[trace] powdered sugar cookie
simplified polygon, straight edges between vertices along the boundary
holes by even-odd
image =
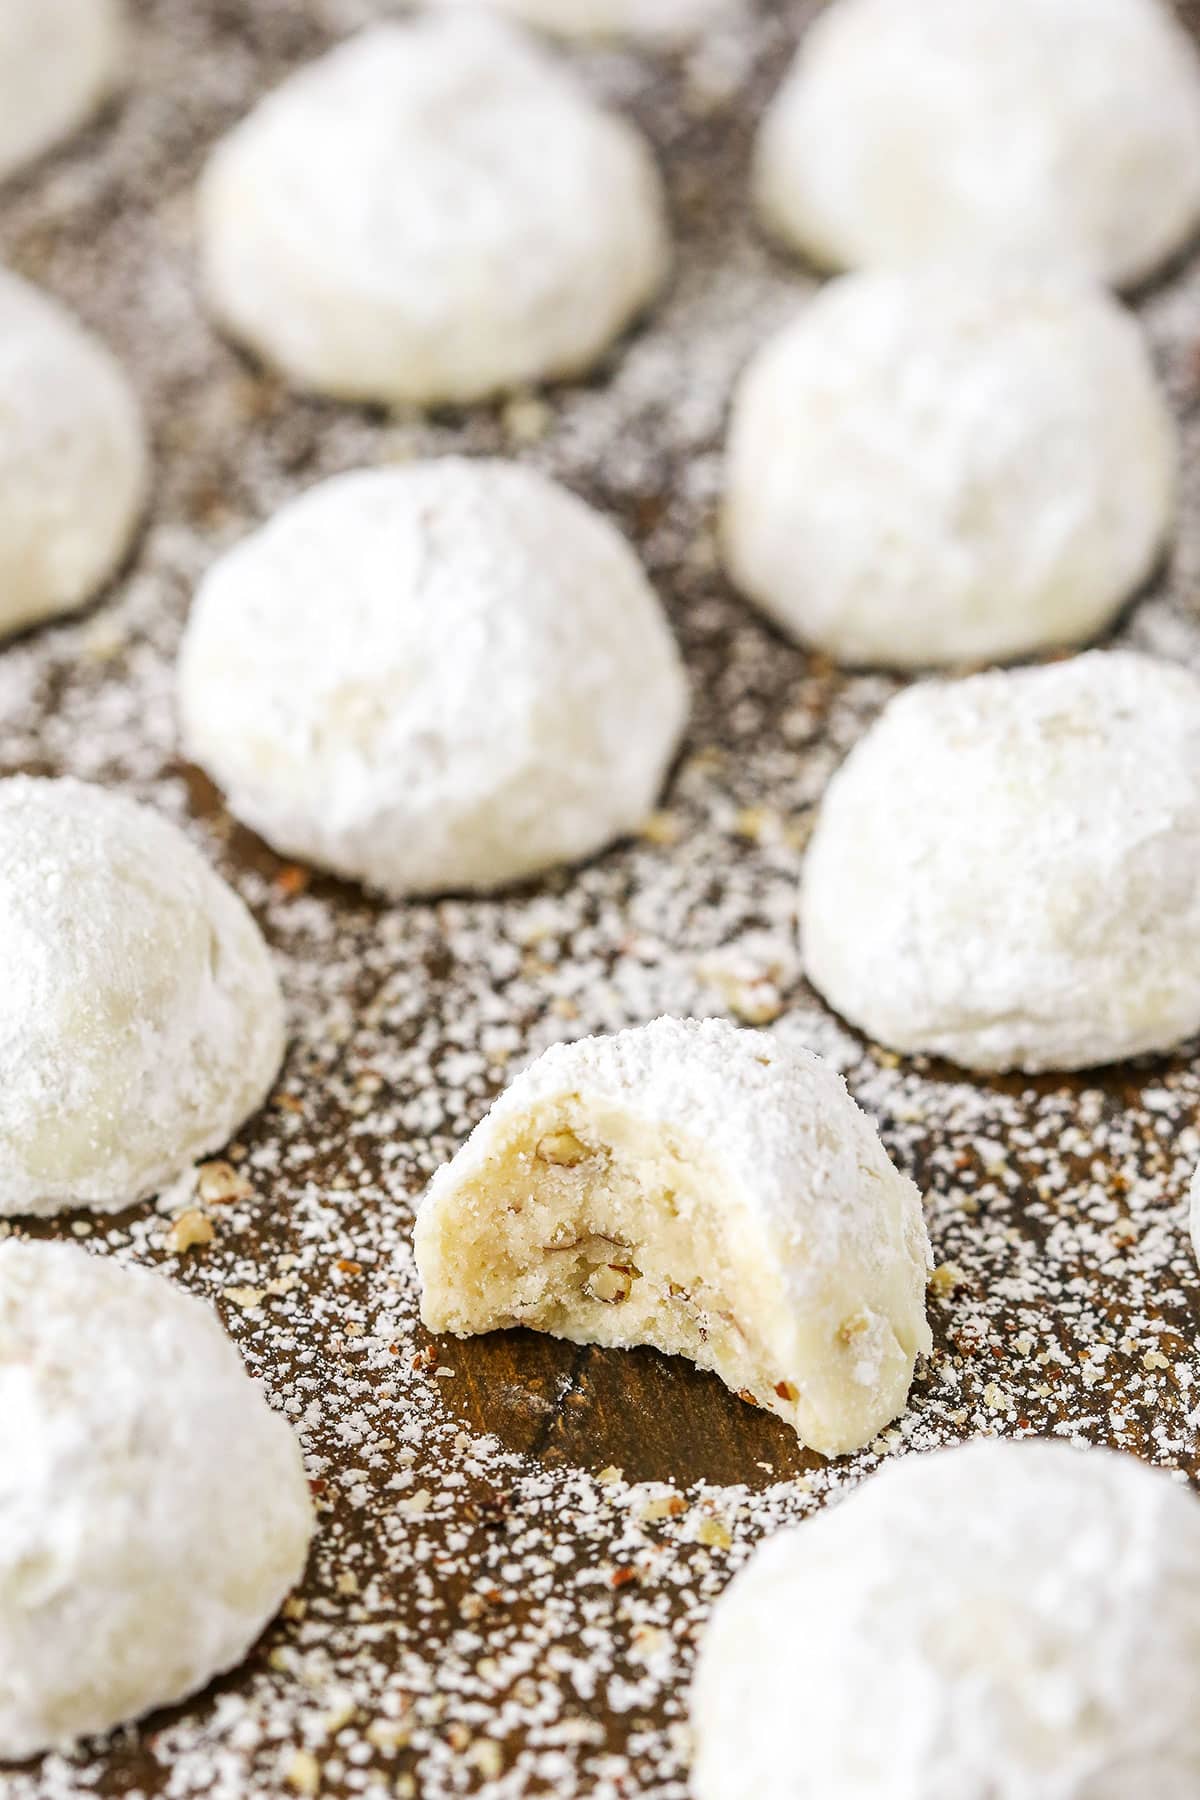
[[[149,461],[139,408],[123,372],[108,350],[53,300],[6,271],[0,270],[0,635],[81,606],[98,592],[125,554],[145,500]]]
[[[824,265],[850,267],[982,251],[1051,257],[1121,287],[1147,276],[1185,243],[1200,222],[1200,63],[1187,35],[1161,0],[847,0],[837,0],[815,22],[761,129],[756,180],[759,206],[770,228]]]
[[[894,1167],[839,1076],[809,1053],[728,1024],[664,1019],[642,1028],[552,1048],[514,1081],[451,1163],[438,1171],[418,1214],[415,1241],[425,1326],[464,1335],[522,1324],[577,1342],[623,1347],[645,1344],[685,1356],[788,1421],[807,1445],[829,1456],[859,1447],[904,1409],[916,1359],[931,1347],[923,1303],[930,1252],[918,1192]]]
[[[117,82],[125,44],[124,15],[120,0],[0,0],[0,180],[29,162],[85,124]]]
[[[490,0],[490,4],[542,30],[569,38],[627,38],[669,48],[689,42],[709,28],[734,16],[744,0]],[[442,0],[442,4],[478,8],[481,0]]]
[[[1200,1664],[1200,1508],[1187,1487],[1127,1456],[1050,1442],[989,1442],[905,1459],[873,1476],[845,1502],[765,1542],[718,1602],[702,1645],[691,1705],[696,1751],[693,1785],[698,1800],[1013,1800],[1190,1800],[1200,1789],[1200,1726],[1193,1697]]]
[[[902,667],[1005,658],[1094,637],[1151,572],[1159,558],[1175,505],[1176,433],[1136,322],[1101,291],[1074,279],[970,264],[860,274],[832,283],[760,350],[740,383],[730,432],[724,529],[726,561],[734,581],[789,633],[842,661]]]
[[[147,1271],[125,1269],[70,1245],[0,1242],[0,1413],[5,1423],[0,1485],[0,1759],[18,1759],[98,1733],[189,1695],[243,1658],[303,1571],[314,1522],[299,1448],[284,1418],[272,1412],[209,1308]]]
[[[232,810],[277,848],[393,895],[494,888],[555,864],[585,857],[640,824],[652,806],[684,725],[687,689],[669,627],[632,551],[612,526],[571,494],[532,471],[502,461],[450,459],[334,478],[303,496],[215,566],[197,598],[179,660],[179,697],[187,752],[226,790]]]
[[[1200,832],[1200,681],[1185,669],[1129,652],[1093,653],[1061,664],[916,686],[894,698],[830,783],[804,863],[800,913],[805,972],[824,997],[852,1023],[896,1051],[933,1053],[979,1069],[1073,1069],[1171,1048],[1200,1027],[1200,886],[1195,878]]]
[[[668,258],[661,185],[649,150],[631,126],[597,106],[545,52],[498,21],[479,15],[384,24],[361,34],[285,82],[215,149],[200,190],[202,248],[208,294],[219,321],[299,386],[343,398],[394,403],[470,402],[518,385],[577,373],[589,367],[660,286]]]
[[[114,1211],[159,1190],[206,1153],[222,1145],[263,1100],[278,1070],[284,1043],[282,1000],[268,950],[244,905],[172,824],[120,795],[74,781],[16,777],[0,782],[0,940],[4,947],[4,978],[0,986],[0,1215],[47,1214],[72,1205]]]

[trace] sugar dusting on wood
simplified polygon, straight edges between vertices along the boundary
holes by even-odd
[[[152,1262],[216,1304],[249,1363],[300,1430],[322,1523],[307,1582],[246,1666],[189,1705],[86,1753],[4,1773],[5,1800],[104,1795],[526,1795],[682,1798],[687,1783],[684,1701],[695,1640],[715,1596],[765,1531],[802,1516],[890,1456],[990,1432],[1040,1432],[1126,1447],[1194,1475],[1200,1410],[1196,1272],[1185,1234],[1185,1185],[1200,1154],[1200,1079],[1189,1055],[1100,1078],[981,1081],[898,1061],[843,1030],[799,981],[793,938],[795,887],[811,811],[831,771],[895,687],[882,677],[845,678],[779,640],[726,590],[713,553],[721,435],[731,377],[805,283],[755,238],[744,208],[749,135],[805,8],[771,7],[673,63],[602,52],[579,59],[590,84],[637,115],[665,158],[681,244],[667,301],[589,384],[456,417],[397,419],[296,400],[218,341],[203,319],[194,284],[188,193],[206,146],[271,82],[378,9],[361,0],[144,0],[132,97],[70,151],[4,192],[0,257],[70,302],[131,367],[158,442],[155,506],[135,559],[109,599],[75,624],[31,635],[0,652],[0,763],[117,782],[180,819],[254,907],[280,955],[293,1018],[293,1046],[276,1095],[212,1173],[159,1207],[57,1227],[123,1259]],[[519,453],[609,510],[635,538],[679,630],[697,699],[692,730],[661,811],[636,843],[501,900],[384,907],[269,857],[232,826],[205,785],[175,762],[170,664],[191,590],[213,557],[293,493],[336,470],[452,449]],[[641,1022],[663,1011],[745,1018],[830,1057],[876,1119],[895,1162],[925,1187],[938,1270],[930,1299],[937,1347],[905,1417],[865,1453],[827,1466],[800,1454],[785,1430],[685,1366],[520,1338],[432,1344],[417,1327],[409,1230],[414,1199],[522,1061],[557,1039]],[[1199,666],[1200,270],[1192,266],[1150,294],[1142,309],[1185,436],[1184,528],[1173,571],[1127,619],[1121,639]]]

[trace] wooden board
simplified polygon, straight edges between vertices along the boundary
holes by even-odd
[[[656,141],[670,184],[680,255],[670,295],[587,385],[429,422],[299,401],[214,336],[196,295],[189,191],[208,145],[270,84],[369,13],[365,0],[142,0],[130,96],[74,146],[0,194],[0,254],[103,330],[135,375],[156,435],[157,485],[147,530],[114,593],[77,624],[29,635],[0,652],[0,767],[77,771],[152,799],[185,822],[255,907],[283,961],[295,1033],[277,1096],[231,1153],[252,1194],[210,1204],[212,1246],[174,1254],[168,1215],[143,1207],[111,1221],[65,1218],[53,1228],[114,1256],[155,1263],[217,1305],[248,1360],[301,1428],[322,1524],[303,1592],[245,1665],[188,1705],[69,1758],[51,1757],[0,1777],[5,1800],[84,1796],[441,1795],[682,1796],[686,1783],[685,1697],[693,1646],[713,1598],[759,1538],[892,1455],[989,1432],[1062,1432],[1196,1473],[1197,1279],[1183,1227],[1185,1183],[1200,1155],[1194,1054],[1097,1078],[988,1082],[901,1063],[846,1031],[802,984],[793,943],[794,890],[808,824],[827,775],[895,686],[879,677],[846,678],[784,643],[731,595],[714,563],[713,523],[726,395],[735,370],[807,282],[757,239],[745,202],[752,129],[808,8],[767,5],[690,62],[581,56],[584,78],[632,112]],[[204,778],[175,759],[169,668],[192,587],[212,558],[292,493],[334,470],[456,448],[521,454],[615,514],[638,543],[680,633],[696,695],[693,726],[658,819],[642,841],[499,899],[386,907],[282,863],[230,822]],[[555,1038],[637,1022],[658,1012],[730,1013],[833,1056],[881,1126],[893,1156],[926,1190],[940,1271],[931,1300],[937,1347],[904,1420],[866,1453],[828,1466],[708,1377],[649,1352],[606,1354],[520,1333],[432,1345],[417,1325],[408,1229],[418,1192],[523,1059]],[[1190,447],[1177,566],[1125,620],[1122,636],[1198,664],[1200,272],[1191,262],[1145,298],[1142,310]]]

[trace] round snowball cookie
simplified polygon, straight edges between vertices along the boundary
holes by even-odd
[[[125,43],[123,10],[118,0],[0,0],[0,181],[76,131],[87,122],[117,82]]]
[[[242,1660],[304,1570],[314,1514],[300,1452],[287,1422],[270,1408],[210,1309],[147,1271],[125,1269],[73,1246],[12,1240],[0,1244],[0,1409],[5,1425],[0,1470],[0,1760],[19,1760],[106,1730],[190,1695]]]
[[[651,152],[631,125],[596,105],[546,53],[499,21],[475,15],[384,24],[360,34],[285,82],[215,149],[200,189],[202,252],[210,304],[225,327],[301,388],[345,399],[396,404],[470,403],[521,384],[577,374],[589,368],[660,287],[669,261],[663,195]]]
[[[491,5],[541,30],[571,39],[629,38],[657,48],[670,48],[689,43],[708,29],[735,17],[744,0],[490,0]],[[481,0],[441,0],[443,5],[478,7]]]
[[[1070,1070],[1172,1048],[1200,1027],[1200,681],[1185,669],[1133,653],[1094,652],[1066,663],[913,687],[892,700],[831,781],[806,856],[800,900],[802,946],[808,978],[835,1010],[870,1036],[895,1051],[931,1053],[980,1070]]]
[[[468,1335],[521,1324],[576,1342],[622,1347],[647,1344],[688,1358],[788,1422],[806,1445],[827,1456],[859,1448],[904,1410],[917,1357],[931,1349],[924,1302],[930,1255],[919,1192],[890,1162],[871,1122],[854,1104],[840,1076],[809,1052],[724,1022],[660,1019],[648,1026],[552,1048],[515,1080],[450,1164],[438,1171],[417,1215],[415,1248],[426,1328]]]
[[[1200,1505],[1185,1486],[1123,1454],[1027,1440],[985,1442],[892,1463],[838,1505],[764,1543],[718,1602],[702,1645],[691,1703],[696,1752],[692,1787],[698,1800],[1108,1800],[1193,1800],[1200,1791],[1200,1719],[1194,1701],[1200,1673]]]
[[[723,529],[726,561],[733,581],[789,634],[846,663],[907,668],[1023,655],[1039,647],[1087,640],[1103,628],[1156,567],[1172,517],[1176,468],[1175,430],[1136,322],[1101,291],[1074,278],[943,264],[917,271],[870,271],[833,282],[758,352],[739,385],[731,424]]]
[[[139,408],[125,375],[109,351],[54,300],[0,268],[0,636],[83,605],[97,594],[122,561],[142,512],[148,481],[147,447]]]
[[[823,266],[854,267],[981,251],[1058,258],[1097,278],[1122,287],[1144,278],[1184,245],[1200,221],[1200,64],[1188,37],[1158,0],[836,0],[813,26],[761,129],[756,170],[757,203],[768,227]]]
[[[0,1215],[48,1215],[72,1205],[113,1212],[161,1189],[200,1157],[224,1144],[263,1100],[279,1068],[284,1042],[282,999],[269,953],[248,910],[174,825],[129,799],[80,782],[14,777],[0,782],[0,937],[5,962],[0,994]]]
[[[232,811],[278,850],[395,896],[497,887],[592,853],[639,826],[654,804],[688,710],[685,678],[667,622],[631,548],[612,526],[578,499],[531,470],[497,461],[448,458],[404,468],[342,475],[309,491],[214,566],[197,596],[180,655],[179,698],[186,751],[225,790]]]

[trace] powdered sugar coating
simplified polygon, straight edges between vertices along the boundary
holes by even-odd
[[[145,1271],[124,1269],[72,1246],[0,1242],[0,1409],[4,1422],[4,1454],[0,1461],[0,1759],[20,1759],[104,1730],[197,1691],[216,1674],[240,1661],[303,1572],[314,1521],[299,1446],[286,1422],[272,1412],[209,1308]]]
[[[514,1080],[454,1159],[437,1172],[418,1214],[414,1248],[423,1286],[423,1319],[433,1330],[481,1328],[476,1314],[465,1327],[457,1290],[474,1275],[461,1262],[466,1214],[481,1202],[495,1211],[493,1246],[504,1236],[507,1194],[498,1179],[504,1158],[528,1169],[526,1186],[535,1183],[529,1156],[560,1102],[568,1102],[570,1125],[589,1141],[621,1147],[629,1174],[661,1215],[645,1232],[651,1249],[683,1219],[683,1250],[705,1244],[684,1280],[710,1314],[687,1353],[793,1423],[803,1441],[827,1455],[862,1446],[903,1410],[916,1359],[931,1348],[924,1293],[931,1259],[918,1190],[890,1162],[869,1119],[851,1100],[842,1077],[814,1055],[763,1032],[741,1030],[724,1021],[661,1018],[643,1027],[553,1046]],[[725,1367],[713,1344],[727,1310],[738,1316],[742,1346],[764,1345],[771,1374],[756,1381],[747,1355]],[[682,1347],[667,1310],[651,1321],[651,1337],[623,1332],[618,1307],[603,1320],[604,1342],[652,1341],[669,1350]],[[587,1317],[578,1331],[565,1321],[563,1334],[587,1342]]]
[[[628,38],[661,47],[674,47],[695,39],[707,28],[733,15],[739,0],[490,0],[490,4],[539,29],[569,38]],[[464,5],[478,9],[481,0],[441,0],[445,5]]]
[[[53,299],[0,268],[0,636],[53,615],[75,609],[94,597],[124,555],[144,503],[148,474],[147,448],[138,405],[125,375],[110,352]]]
[[[978,1800],[1127,1800],[1134,1794],[1189,1800],[1200,1790],[1200,1729],[1193,1697],[1200,1668],[1200,1509],[1187,1489],[1130,1457],[1047,1442],[981,1442],[890,1466],[843,1504],[765,1543],[718,1603],[702,1647],[692,1699],[698,1800]]]
[[[632,550],[608,521],[538,473],[503,461],[444,458],[399,469],[352,473],[312,489],[214,566],[197,597],[181,652],[179,694],[185,744],[227,792],[232,810],[277,848],[392,894],[492,888],[553,864],[584,857],[640,824],[654,803],[686,713],[686,686],[670,630]]]
[[[1161,552],[1175,502],[1176,434],[1137,324],[1100,291],[1071,277],[970,263],[852,275],[828,286],[759,351],[740,383],[731,426],[724,521],[726,562],[735,581],[790,633],[846,662],[901,667],[1018,656],[1047,645],[1082,641],[1096,634],[1151,572]]]
[[[0,180],[34,159],[85,124],[120,76],[125,39],[124,13],[120,0],[0,0]]]
[[[1194,47],[1161,0],[903,0],[837,0],[812,27],[761,128],[756,173],[758,206],[770,227],[824,265],[849,267],[984,250],[1052,258],[1121,287],[1145,278],[1185,243],[1200,221],[1200,68]]]
[[[806,859],[801,888],[802,947],[808,977],[843,1016],[892,1049],[933,1053],[981,1069],[1072,1069],[1170,1049],[1200,1027],[1200,894],[1195,877],[1200,844],[1200,680],[1183,668],[1133,653],[1113,650],[1046,667],[915,686],[893,699],[830,784]]]
[[[344,398],[397,403],[468,402],[523,384],[580,372],[590,366],[661,285],[669,256],[660,182],[650,152],[633,128],[593,102],[547,54],[499,21],[479,15],[383,24],[360,34],[292,77],[216,147],[200,195],[202,249],[209,300],[222,324],[303,388]]]
[[[4,979],[0,987],[0,1215],[50,1214],[76,1204],[114,1212],[159,1189],[226,1140],[262,1101],[278,1070],[284,1043],[282,998],[268,951],[247,909],[174,825],[120,795],[72,780],[47,781],[19,776],[0,782],[0,939],[4,946]]]
[[[696,1642],[714,1599],[760,1538],[836,1499],[885,1461],[984,1431],[1054,1433],[1117,1444],[1180,1471],[1198,1466],[1196,1278],[1183,1197],[1200,1156],[1200,1070],[1192,1056],[1088,1078],[979,1081],[885,1053],[842,1026],[798,978],[794,902],[811,806],[896,684],[842,672],[784,643],[715,571],[711,546],[731,377],[794,305],[802,273],[768,250],[745,208],[747,139],[813,0],[761,0],[733,39],[666,60],[611,46],[575,59],[595,96],[632,113],[663,154],[680,248],[679,280],[603,381],[464,415],[398,419],[304,403],[206,329],[194,297],[187,191],[208,145],[279,79],[378,7],[377,0],[239,0],[237,29],[229,0],[159,0],[142,12],[144,52],[117,130],[98,138],[93,179],[81,193],[71,157],[10,192],[0,213],[3,257],[84,311],[135,372],[163,451],[153,521],[134,571],[93,616],[26,637],[0,656],[0,758],[119,783],[182,822],[262,918],[285,975],[294,1045],[279,1102],[256,1114],[230,1153],[254,1195],[211,1208],[214,1242],[178,1256],[162,1211],[65,1222],[121,1261],[154,1262],[219,1308],[243,1355],[297,1422],[323,1519],[303,1589],[244,1667],[190,1704],[90,1751],[5,1771],[5,1800],[112,1800],[129,1791],[184,1800],[287,1794],[315,1765],[321,1800],[396,1793],[455,1800],[501,1758],[495,1790],[567,1800],[682,1800],[687,1790],[686,1694]],[[180,773],[174,728],[173,659],[191,592],[214,556],[302,488],[341,470],[448,452],[518,454],[620,519],[671,612],[694,686],[694,719],[656,833],[506,897],[381,906],[337,883],[298,880],[232,822],[206,782]],[[682,1362],[508,1333],[442,1344],[436,1363],[416,1317],[409,1206],[527,1056],[558,1037],[618,1030],[665,1012],[771,1018],[773,1033],[831,1060],[924,1193],[939,1270],[929,1297],[936,1342],[900,1423],[858,1456],[820,1464],[789,1429]],[[1200,568],[1200,267],[1191,265],[1144,299],[1141,313],[1188,441],[1181,543],[1161,583],[1120,626],[1122,640],[1194,664]]]

